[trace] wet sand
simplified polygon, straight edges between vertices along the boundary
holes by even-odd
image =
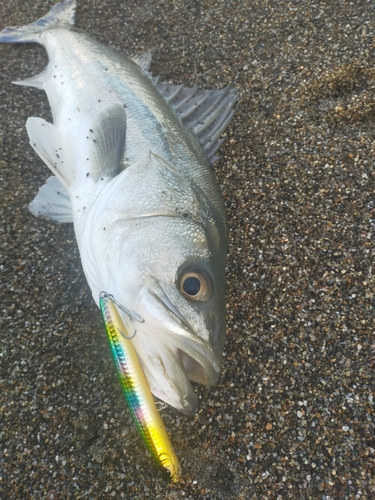
[[[115,374],[100,317],[82,272],[72,226],[35,219],[26,208],[50,174],[28,144],[25,123],[29,115],[51,119],[45,95],[39,90],[15,86],[11,82],[41,72],[46,62],[45,51],[37,45],[0,46],[1,62],[0,80],[1,145],[0,158],[1,220],[0,497],[6,499],[122,498],[131,499],[350,499],[375,497],[375,321],[374,317],[375,53],[375,7],[373,2],[205,1],[79,0],[75,26],[127,55],[156,47],[151,70],[168,81],[207,88],[237,87],[240,97],[216,173],[226,202],[231,230],[227,272],[227,344],[220,382],[213,388],[196,387],[201,406],[194,417],[184,417],[172,409],[163,410],[163,418],[182,464],[184,480],[178,485],[165,484],[146,453],[127,410]],[[47,12],[53,2],[16,0],[0,5],[1,26],[29,23]]]

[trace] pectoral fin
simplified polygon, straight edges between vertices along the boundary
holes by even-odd
[[[102,176],[113,177],[118,173],[125,149],[126,129],[126,115],[123,106],[115,105],[101,112],[93,124],[91,129],[87,133],[86,140],[91,141],[88,155],[90,160],[90,177],[96,181]]]

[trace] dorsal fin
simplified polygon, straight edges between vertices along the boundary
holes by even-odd
[[[219,138],[228,125],[234,113],[233,107],[237,99],[237,91],[228,87],[218,90],[204,90],[197,87],[189,88],[181,86],[173,86],[168,83],[159,81],[157,77],[150,77],[158,90],[172,106],[180,117],[183,123],[193,131],[200,141],[212,163],[219,159],[214,155],[222,143]]]
[[[147,72],[149,70],[151,63],[152,57],[155,51],[154,47],[148,51],[132,56],[131,59],[134,62],[145,71]]]

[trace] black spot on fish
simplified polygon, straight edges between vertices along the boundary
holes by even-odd
[[[57,191],[57,194],[60,195],[60,193],[61,192]]]
[[[105,179],[101,178],[102,181]]]
[[[98,99],[98,102],[101,102],[101,99]]]
[[[88,173],[90,172],[86,173],[86,177],[87,177],[91,174]]]
[[[93,133],[93,129],[89,129],[90,132]]]
[[[60,158],[59,154],[56,153],[56,155],[59,159]]]
[[[106,230],[105,226],[104,228],[103,226],[103,230]]]
[[[97,142],[96,139],[93,139],[93,142],[96,143]]]

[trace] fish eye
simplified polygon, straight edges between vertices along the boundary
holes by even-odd
[[[207,273],[202,270],[188,270],[183,273],[180,279],[180,291],[182,295],[191,300],[197,301],[201,301],[208,300],[210,296],[210,291],[209,280],[207,276]]]

